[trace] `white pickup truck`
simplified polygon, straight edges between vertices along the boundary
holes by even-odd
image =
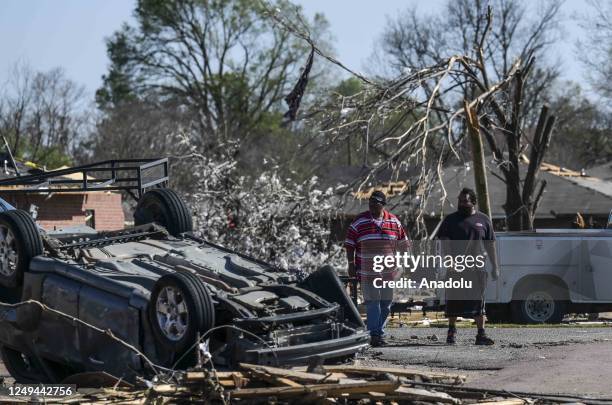
[[[497,248],[501,274],[498,280],[494,281],[489,277],[486,293],[486,310],[490,321],[509,321],[523,323],[558,323],[566,313],[584,313],[612,311],[612,229],[589,230],[559,229],[547,229],[527,232],[497,232]],[[444,304],[444,290],[437,290],[436,294],[440,304]]]

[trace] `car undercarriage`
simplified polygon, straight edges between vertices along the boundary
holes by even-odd
[[[325,266],[306,277],[297,272],[289,272],[194,236],[189,211],[178,195],[158,182],[152,189],[141,193],[135,215],[136,226],[119,231],[99,232],[86,228],[45,232],[24,211],[8,209],[0,214],[0,231],[4,244],[0,249],[5,258],[0,275],[0,328],[0,342],[4,363],[18,382],[59,382],[74,374],[89,372],[104,372],[129,380],[154,373],[156,369],[184,369],[203,362],[202,355],[216,367],[231,367],[241,362],[280,366],[307,364],[315,357],[319,361],[342,361],[366,347],[369,339],[360,316],[333,269]]]

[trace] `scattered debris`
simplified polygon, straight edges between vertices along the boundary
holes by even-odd
[[[225,404],[232,403],[248,404],[263,403],[326,403],[360,404],[387,403],[397,404],[406,403],[434,404],[503,404],[508,405],[534,403],[535,401],[509,393],[491,392],[462,386],[466,376],[400,368],[367,367],[354,365],[322,366],[318,364],[314,366],[320,373],[308,372],[306,367],[289,369],[241,363],[237,371],[219,371],[199,369],[178,372],[156,381],[142,381],[140,388],[117,384],[110,385],[106,388],[81,390],[74,396],[57,400],[53,403],[69,404],[94,403],[146,404],[179,403]],[[24,398],[25,402],[36,402],[35,398]],[[7,398],[0,397],[0,402]]]

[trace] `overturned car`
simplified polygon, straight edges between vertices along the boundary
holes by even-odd
[[[305,278],[193,236],[191,216],[185,204],[173,190],[164,187],[167,182],[167,161],[162,160],[104,162],[68,170],[82,172],[85,180],[93,167],[98,175],[108,166],[112,175],[82,184],[71,183],[62,190],[61,177],[65,170],[0,181],[28,186],[20,191],[45,192],[63,190],[132,189],[138,192],[138,204],[134,213],[135,226],[121,231],[97,232],[87,226],[48,233],[41,229],[27,212],[15,209],[5,202],[0,203],[0,301],[0,349],[5,366],[18,383],[59,382],[74,374],[102,371],[127,380],[163,369],[187,368],[202,360],[202,353],[209,355],[215,367],[231,367],[239,362],[284,366],[306,364],[314,355],[325,361],[343,361],[367,346],[368,336],[358,312],[332,268],[325,266]],[[156,164],[164,166],[164,176],[148,180],[141,178],[143,171]],[[124,175],[128,179],[136,180],[137,185],[127,185],[120,175],[136,168],[137,176]]]

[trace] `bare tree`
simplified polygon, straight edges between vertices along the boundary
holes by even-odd
[[[63,71],[58,68],[45,72],[34,72],[27,64],[19,63],[13,66],[10,77],[0,93],[0,134],[9,141],[13,154],[41,164],[55,165],[68,163],[76,145],[84,135],[88,128],[84,88],[67,79]]]
[[[567,83],[555,93],[551,103],[551,110],[555,111],[558,118],[557,122],[556,141],[550,145],[550,149],[547,155],[549,160],[560,166],[578,170],[607,162],[612,160],[612,116],[601,103],[584,94],[578,84]]]
[[[486,74],[482,79],[488,82],[498,81],[507,76],[516,58],[525,61],[532,57],[538,62],[533,66],[535,73],[525,85],[525,97],[523,102],[527,117],[532,123],[537,117],[537,106],[542,103],[550,87],[559,74],[558,67],[545,63],[547,49],[555,41],[559,23],[559,12],[562,2],[549,0],[531,6],[531,10],[527,10],[527,2],[520,0],[494,0],[490,2],[479,0],[448,1],[445,12],[435,16],[421,16],[415,7],[409,8],[395,18],[389,19],[388,25],[381,38],[377,57],[383,65],[391,66],[391,72],[397,74],[409,69],[418,69],[438,63],[451,55],[461,54],[482,62]],[[479,91],[470,81],[457,83],[460,96],[453,93],[439,101],[440,107],[445,107],[465,97],[470,98]],[[487,7],[490,3],[493,11],[493,24],[487,25]],[[528,12],[537,9],[532,18]],[[489,30],[491,34],[483,36],[484,30]]]
[[[592,17],[585,17],[582,23],[582,27],[586,33],[586,40],[580,41],[577,48],[577,56],[583,63],[588,70],[587,76],[593,89],[607,101],[609,106],[612,105],[612,5],[609,1],[593,0],[588,1],[592,13]]]
[[[390,169],[395,177],[403,167],[413,174],[415,180],[410,189],[417,222],[421,222],[431,188],[438,185],[444,190],[442,178],[443,165],[451,153],[459,158],[456,148],[466,133],[466,111],[474,111],[473,123],[484,132],[498,167],[507,186],[506,210],[510,229],[529,229],[544,185],[536,189],[539,165],[549,143],[555,119],[543,108],[533,140],[529,140],[523,125],[525,114],[525,83],[534,66],[534,51],[526,53],[527,59],[518,58],[498,72],[486,61],[487,37],[494,32],[492,11],[490,7],[486,13],[478,15],[477,36],[473,38],[474,50],[467,55],[458,54],[434,63],[435,58],[427,59],[432,63],[424,67],[403,69],[398,77],[388,80],[373,80],[361,77],[364,82],[364,89],[353,96],[339,98],[313,112],[322,133],[332,140],[345,139],[356,134],[364,134],[366,149],[389,146],[377,161],[370,163],[372,169],[365,179],[360,179],[360,188],[379,172]],[[277,16],[280,25],[313,45],[313,39],[290,22]],[[526,149],[530,145],[530,166],[524,182],[521,176],[519,159]],[[506,154],[499,148],[496,136],[504,140],[507,150]],[[381,135],[374,139],[371,135],[377,127]],[[464,102],[458,105],[454,100]]]

